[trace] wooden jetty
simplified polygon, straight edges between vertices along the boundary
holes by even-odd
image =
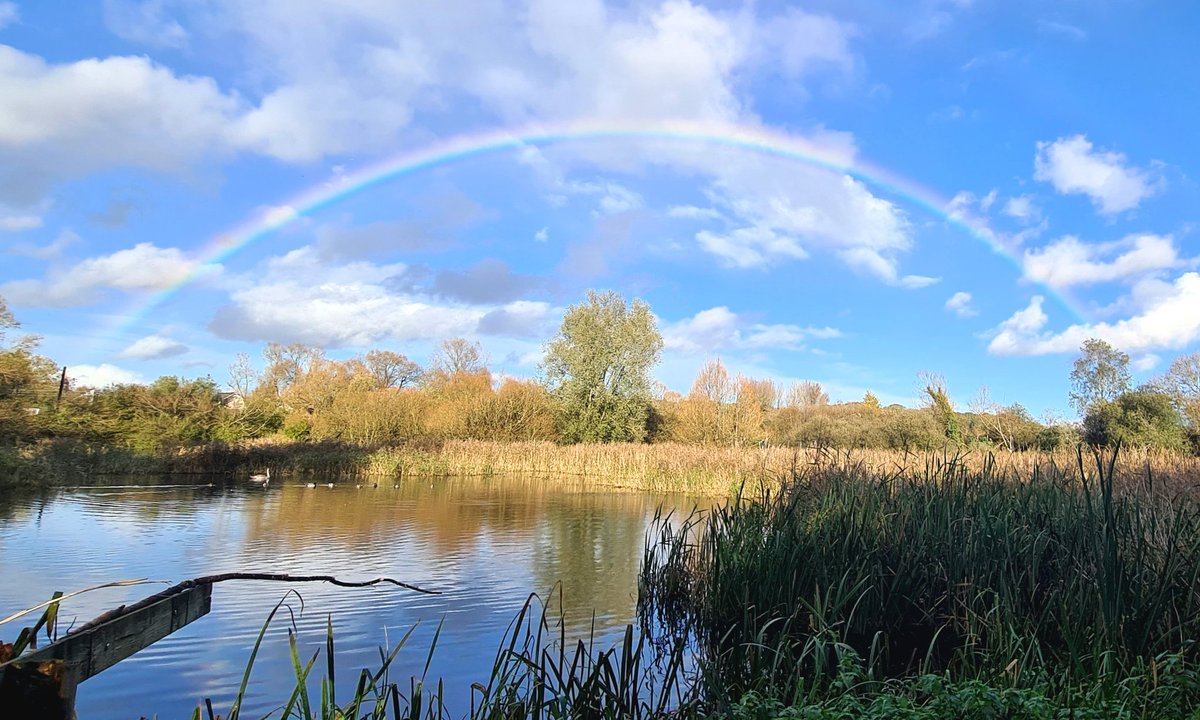
[[[74,704],[77,685],[208,613],[211,609],[212,583],[202,583],[175,592],[166,591],[130,606],[111,611],[50,644],[0,665],[0,716],[16,718],[44,718],[48,720],[71,720],[74,716]]]
[[[327,582],[342,587],[361,587],[385,583],[426,594],[440,594],[393,578],[380,578],[358,582],[345,581],[329,575],[295,575],[264,573],[226,573],[187,580],[133,604],[111,610],[46,646],[0,664],[0,718],[26,718],[42,720],[73,720],[77,685],[210,612],[214,583],[232,580],[262,580],[288,582]]]

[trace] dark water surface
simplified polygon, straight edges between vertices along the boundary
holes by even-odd
[[[606,647],[633,617],[637,573],[649,524],[658,505],[690,507],[688,499],[625,493],[596,493],[528,479],[404,481],[400,487],[356,488],[353,482],[307,489],[300,480],[276,478],[267,489],[243,483],[164,485],[148,480],[0,497],[0,617],[48,599],[56,589],[67,592],[111,581],[144,578],[174,582],[198,576],[234,571],[333,575],[353,581],[388,576],[442,592],[433,597],[390,586],[349,589],[318,583],[227,582],[215,586],[212,613],[79,686],[77,708],[80,719],[186,718],[203,698],[212,697],[216,711],[225,713],[237,690],[253,642],[272,606],[291,588],[300,591],[304,605],[292,600],[302,653],[306,658],[324,644],[326,618],[332,617],[337,647],[339,692],[351,693],[360,668],[378,666],[378,647],[418,627],[399,657],[392,680],[420,675],[435,629],[444,620],[429,676],[444,678],[456,717],[467,711],[470,682],[485,682],[504,633],[531,591],[545,596],[560,582],[568,632],[586,636],[592,626]],[[287,613],[274,622],[254,667],[243,717],[260,717],[284,703],[294,685],[286,638]],[[166,584],[98,590],[68,601],[60,613],[63,622],[83,622],[108,609],[159,592]],[[13,639],[25,619],[0,626],[0,639]],[[314,677],[324,670],[323,658],[314,669]]]

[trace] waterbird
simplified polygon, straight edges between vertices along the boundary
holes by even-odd
[[[334,483],[330,482],[326,484],[326,487],[331,488],[335,487],[334,486]]]
[[[309,483],[307,483],[306,486],[308,488],[315,488],[316,486],[316,484],[311,482]]]
[[[261,484],[265,485],[265,484],[269,483],[270,477],[270,470],[268,466],[265,474],[252,474],[249,478],[250,482]]]

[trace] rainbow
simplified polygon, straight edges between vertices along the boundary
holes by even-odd
[[[347,198],[400,177],[477,157],[565,143],[628,140],[710,145],[783,158],[845,175],[914,205],[930,215],[962,230],[1020,269],[1020,260],[1001,244],[987,227],[949,211],[950,202],[935,192],[885,169],[793,136],[760,127],[684,122],[670,122],[646,124],[576,123],[534,126],[457,136],[403,152],[316,185],[212,238],[195,256],[196,263],[191,272],[156,293],[142,297],[120,317],[115,333],[124,333],[173,296],[221,263],[259,240]],[[1083,320],[1083,313],[1072,301],[1048,286],[1044,291],[1078,319]]]

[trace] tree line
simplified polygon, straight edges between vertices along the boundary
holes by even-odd
[[[60,394],[57,364],[37,354],[35,337],[5,337],[19,326],[0,298],[0,438],[9,444],[59,438],[118,444],[147,453],[196,444],[280,437],[299,442],[333,441],[367,445],[459,439],[575,442],[676,442],[715,446],[781,445],[922,450],[950,445],[1049,450],[1078,442],[1148,446],[1194,452],[1200,440],[1200,353],[1178,358],[1164,375],[1139,388],[1131,387],[1128,355],[1097,339],[1085,342],[1072,374],[1071,402],[1084,419],[1080,425],[1038,422],[1020,405],[1003,406],[991,400],[986,388],[963,407],[956,406],[941,375],[921,374],[922,406],[882,405],[870,391],[859,401],[833,404],[818,382],[799,382],[783,387],[771,379],[732,375],[719,358],[704,363],[686,394],[664,389],[650,378],[664,345],[648,304],[612,293],[589,292],[584,301],[569,308],[556,335],[547,342],[539,380],[494,375],[480,344],[461,338],[446,339],[425,366],[396,351],[377,349],[347,360],[329,359],[321,348],[299,344],[266,344],[262,371],[243,353],[231,365],[229,387],[223,390],[210,378],[162,377],[148,384],[121,384],[99,389],[67,388]]]

